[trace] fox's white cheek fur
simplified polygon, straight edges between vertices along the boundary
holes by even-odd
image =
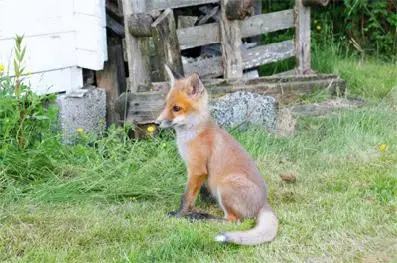
[[[178,126],[186,124],[183,122],[185,121],[185,117],[183,116],[178,116],[174,118],[172,122],[174,126]]]

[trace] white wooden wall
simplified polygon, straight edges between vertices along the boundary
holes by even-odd
[[[0,64],[4,64],[12,74],[12,61],[15,34],[25,35],[24,42],[27,48],[26,55],[26,68],[31,74],[26,78],[30,82],[34,91],[38,93],[49,93],[76,90],[83,86],[82,67],[94,70],[99,70],[103,68],[103,63],[107,60],[105,0],[0,0]]]

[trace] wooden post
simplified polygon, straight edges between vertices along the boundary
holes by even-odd
[[[310,39],[311,30],[310,25],[310,7],[305,7],[303,4],[303,0],[296,0],[295,9],[295,23],[296,29],[295,36],[296,34],[295,40],[295,44],[298,74],[311,74],[311,54],[310,50],[311,46]]]
[[[131,15],[138,13],[142,13],[146,11],[146,0],[122,0],[124,17],[126,46],[128,61],[130,89],[131,92],[136,92],[140,84],[146,86],[150,85],[150,73],[151,69],[150,60],[149,38],[143,37],[135,37],[130,34],[128,28],[128,20]]]
[[[173,13],[172,9],[168,8],[154,21],[151,27],[153,41],[155,45],[157,54],[159,60],[160,72],[160,78],[164,80],[166,79],[167,74],[163,65],[166,64],[172,69],[176,72],[184,75],[182,62],[181,57],[181,53],[176,31],[176,24]]]
[[[137,14],[132,14],[128,19],[128,23],[129,31],[132,36],[139,37],[151,37],[151,25],[153,22],[153,18],[148,14],[139,13]]]
[[[104,69],[96,72],[97,86],[106,90],[107,117],[107,125],[118,123],[120,117],[115,108],[115,104],[118,97],[126,89],[125,76],[124,62],[123,55],[123,51],[121,43],[108,43],[108,55],[109,59],[105,62]],[[111,40],[108,42],[112,42]]]
[[[241,42],[240,21],[238,20],[234,20],[232,21],[227,19],[226,9],[229,0],[221,0],[221,9],[220,30],[220,36],[222,51],[222,57],[224,77],[226,79],[235,79],[242,78],[243,74],[242,58],[240,49],[242,41]]]
[[[253,0],[229,0],[226,6],[226,15],[228,19],[233,20],[242,20],[247,16],[251,15],[251,14],[253,10]]]

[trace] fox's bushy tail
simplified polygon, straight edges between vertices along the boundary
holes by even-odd
[[[277,233],[278,225],[278,221],[274,213],[270,207],[267,205],[259,211],[257,218],[256,226],[250,230],[244,231],[230,232],[218,235],[214,239],[219,242],[226,242],[238,244],[243,245],[255,245],[271,241],[274,239]]]

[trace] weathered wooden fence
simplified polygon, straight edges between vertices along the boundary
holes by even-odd
[[[301,94],[305,94],[316,87],[328,88],[333,91],[337,88],[344,89],[344,83],[336,76],[332,75],[316,74],[311,70],[310,61],[310,6],[314,4],[327,4],[329,0],[296,0],[295,8],[291,9],[248,17],[242,20],[232,18],[234,13],[242,0],[123,0],[126,46],[129,71],[129,92],[119,98],[119,111],[124,113],[127,120],[142,124],[152,122],[157,116],[163,104],[165,95],[164,88],[169,84],[165,82],[151,82],[150,75],[151,70],[149,37],[152,37],[160,67],[160,78],[166,81],[163,66],[167,62],[175,71],[186,74],[194,72],[199,73],[210,93],[214,96],[238,90],[247,90],[274,95],[281,101],[292,100]],[[209,3],[220,3],[220,18],[219,23],[213,23],[197,26],[177,29],[172,9]],[[295,56],[297,64],[295,69],[281,76],[262,77],[255,79],[247,80],[243,79],[242,71]],[[295,39],[259,46],[247,49],[242,49],[242,39],[289,28],[295,28]],[[222,55],[183,64],[181,58],[181,50],[191,48],[220,42]],[[223,75],[223,79],[214,79]]]

